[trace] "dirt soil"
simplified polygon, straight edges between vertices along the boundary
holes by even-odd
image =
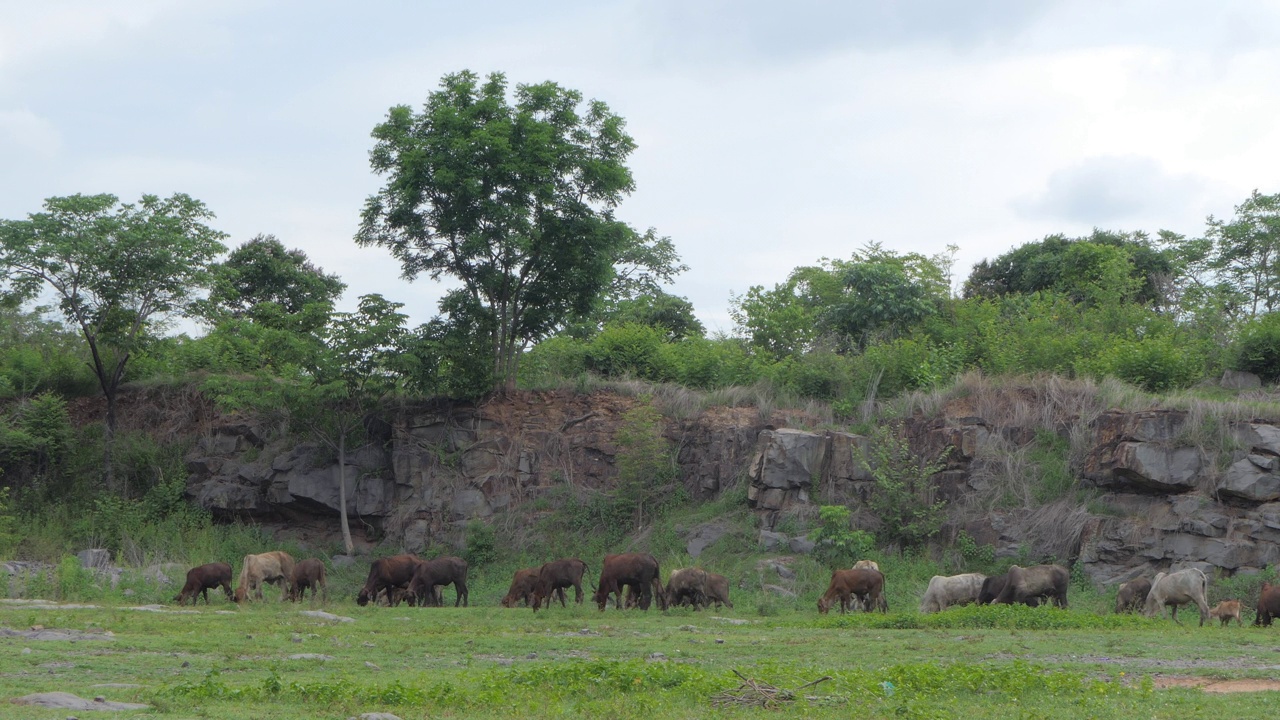
[[[1151,678],[1156,689],[1183,688],[1201,688],[1204,692],[1217,693],[1227,693],[1273,691],[1280,691],[1280,680],[1260,679],[1219,680],[1212,678],[1184,676],[1170,676],[1158,675]]]

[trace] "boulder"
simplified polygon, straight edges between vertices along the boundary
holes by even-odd
[[[789,542],[789,548],[792,553],[806,555],[811,553],[815,547],[815,543],[806,537],[792,537]]]
[[[11,703],[19,705],[64,710],[87,711],[107,711],[114,712],[149,709],[150,705],[144,704],[108,701],[104,698],[98,697],[91,700],[64,692],[48,692],[31,694],[10,699]]]
[[[451,506],[453,519],[458,520],[466,520],[474,518],[491,516],[493,512],[483,492],[474,488],[466,488],[458,491],[454,494]]]
[[[1243,422],[1234,425],[1234,434],[1240,445],[1255,452],[1260,452],[1280,456],[1280,428],[1270,424],[1262,423]]]
[[[110,550],[99,548],[81,550],[77,555],[82,567],[92,569],[103,569],[108,568],[111,564],[111,555]]]
[[[1252,460],[1251,455],[1234,462],[1224,474],[1218,486],[1219,494],[1259,503],[1268,503],[1280,499],[1280,477]]]
[[[1122,442],[1116,447],[1112,467],[1112,475],[1119,484],[1129,484],[1143,488],[1168,492],[1183,492],[1195,489],[1201,466],[1200,452],[1194,447],[1170,447],[1155,442]]]
[[[823,477],[827,456],[828,440],[825,435],[791,429],[763,430],[758,439],[758,451],[749,472],[753,485],[771,489],[809,488],[814,480]]]
[[[727,528],[722,524],[715,522],[710,522],[695,527],[691,532],[685,548],[690,556],[696,559],[709,546],[713,544],[726,534]]]
[[[761,530],[758,539],[758,546],[760,550],[767,552],[773,552],[788,545],[788,537],[784,534],[766,530]]]

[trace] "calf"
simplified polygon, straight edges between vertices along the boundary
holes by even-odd
[[[1144,578],[1139,578],[1121,585],[1117,593],[1115,608],[1115,613],[1131,612],[1141,609],[1145,604],[1146,599],[1151,587],[1151,581]]]
[[[545,603],[546,607],[550,607],[553,593],[558,596],[563,608],[566,604],[564,589],[571,587],[575,590],[575,602],[580,605],[583,601],[582,579],[587,569],[586,563],[577,558],[563,558],[552,562],[546,563],[539,568],[533,595],[533,608],[535,612]]]
[[[528,605],[534,594],[538,578],[539,568],[518,569],[515,573],[507,594],[501,601],[501,606],[507,608],[513,607],[522,602]]]
[[[1210,617],[1220,619],[1222,627],[1226,627],[1233,618],[1236,621],[1238,626],[1242,624],[1241,617],[1241,605],[1239,601],[1235,600],[1225,600],[1220,602],[1213,608],[1209,611]]]
[[[673,571],[664,590],[665,598],[668,608],[686,604],[692,605],[695,611],[707,604],[707,573],[699,568],[681,568]]]
[[[1254,625],[1269,627],[1275,617],[1280,616],[1280,585],[1273,585],[1264,581],[1261,588]]]
[[[728,578],[722,575],[708,572],[706,589],[708,601],[716,604],[717,609],[723,604],[732,609],[733,605],[729,598],[729,582]]]
[[[1171,612],[1174,622],[1180,624],[1176,617],[1178,605],[1194,602],[1199,610],[1201,627],[1208,620],[1209,610],[1206,599],[1207,579],[1204,573],[1196,568],[1187,568],[1170,574],[1162,573],[1157,574],[1146,600],[1144,614],[1148,617],[1154,617],[1158,611],[1162,615],[1165,607],[1173,607]]]
[[[311,589],[313,602],[319,588],[322,602],[327,602],[327,588],[326,569],[322,561],[314,558],[309,558],[298,563],[294,568],[289,585],[289,599],[296,602],[302,600],[307,589]]]
[[[441,604],[438,587],[454,584],[456,595],[455,606],[467,606],[469,594],[467,586],[468,565],[465,560],[452,556],[437,558],[420,563],[415,570],[409,585],[409,592],[416,600],[419,606],[437,606]]]
[[[818,611],[825,615],[838,600],[841,614],[847,612],[854,598],[864,609],[875,607],[883,612],[887,612],[887,604],[884,600],[884,575],[877,570],[867,569],[834,570],[828,589],[818,601]]]
[[[281,600],[287,599],[289,579],[292,575],[295,563],[291,555],[283,551],[271,551],[266,553],[246,555],[243,559],[239,582],[234,595],[236,602],[243,602],[249,599],[250,593],[259,600],[263,599],[262,584],[269,583],[280,585],[282,592]]]
[[[627,553],[606,556],[603,561],[599,584],[594,597],[600,611],[604,611],[611,594],[615,596],[615,608],[622,609],[624,588],[630,586],[638,592],[640,608],[647,611],[653,598],[657,598],[660,609],[665,610],[666,604],[661,584],[659,563],[653,555],[646,553]]]
[[[375,601],[380,592],[386,591],[389,602],[393,607],[398,604],[399,598],[393,590],[399,588],[407,588],[421,560],[411,553],[376,559],[372,564],[365,584],[358,594],[357,603],[361,606],[365,606],[371,601]]]
[[[183,605],[187,599],[192,599],[193,605],[199,600],[198,596],[202,595],[207,605],[209,604],[208,595],[208,590],[214,588],[221,587],[229,600],[233,598],[231,586],[232,568],[230,564],[221,562],[216,562],[194,567],[187,572],[186,581],[180,592],[174,599],[179,605]]]

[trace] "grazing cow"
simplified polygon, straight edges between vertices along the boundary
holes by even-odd
[[[639,607],[647,611],[653,599],[657,598],[660,609],[665,610],[666,604],[661,584],[659,563],[653,555],[646,553],[625,553],[605,556],[598,585],[594,597],[600,611],[604,611],[611,593],[615,596],[615,607],[621,610],[623,603],[624,587],[629,586],[639,595]]]
[[[418,606],[440,606],[441,602],[440,591],[436,588],[453,584],[456,592],[455,606],[467,606],[469,594],[467,584],[468,564],[462,558],[449,556],[437,558],[420,563],[415,570],[409,585],[409,594],[415,598]]]
[[[729,582],[728,578],[720,574],[707,572],[707,600],[716,604],[717,610],[723,604],[732,609],[733,605],[729,598]]]
[[[1007,573],[1007,581],[1001,591],[992,602],[999,604],[1008,604],[1021,603],[1034,607],[1043,601],[1052,600],[1060,608],[1067,608],[1067,592],[1070,579],[1069,573],[1064,567],[1057,565],[1041,565],[1025,568],[1015,565],[1010,567]]]
[[[1264,581],[1261,587],[1255,620],[1253,624],[1270,627],[1274,618],[1280,616],[1280,585],[1273,585],[1268,582]]]
[[[187,572],[186,581],[181,591],[173,600],[182,606],[187,599],[191,599],[194,605],[202,594],[207,606],[209,603],[207,590],[221,587],[229,600],[233,597],[231,585],[232,569],[230,563],[216,562],[194,567]]]
[[[870,569],[878,571],[880,570],[877,562],[872,560],[863,559],[858,561],[853,565],[853,569]]]
[[[708,580],[707,573],[699,568],[682,568],[672,571],[664,591],[665,598],[668,608],[686,604],[692,605],[695,611],[708,604],[707,597],[707,586]]]
[[[376,602],[379,593],[386,591],[389,603],[393,606],[398,605],[399,598],[394,590],[408,587],[418,565],[422,562],[417,556],[410,554],[403,554],[376,559],[372,564],[365,584],[358,594],[357,603],[361,606],[365,606],[372,600]]]
[[[1236,621],[1238,626],[1242,624],[1241,617],[1241,605],[1239,601],[1235,600],[1225,600],[1218,603],[1215,607],[1210,610],[1211,617],[1220,619],[1222,627],[1226,627],[1233,618]]]
[[[327,585],[326,568],[321,560],[313,558],[308,558],[298,563],[294,568],[290,578],[288,594],[291,601],[301,601],[305,596],[306,589],[311,588],[312,598],[314,602],[318,587],[323,602],[327,602]]]
[[[284,551],[271,551],[266,553],[246,555],[243,559],[241,572],[235,594],[235,602],[243,602],[249,599],[250,593],[259,600],[263,600],[262,583],[278,584],[282,590],[282,602],[287,596],[288,588],[287,586],[295,565],[294,558]]]
[[[1131,612],[1136,611],[1144,607],[1147,596],[1151,588],[1151,581],[1145,578],[1139,578],[1121,585],[1117,593],[1115,608],[1115,613]]]
[[[533,608],[535,612],[544,604],[549,608],[554,594],[558,597],[563,607],[567,607],[564,592],[566,588],[573,587],[575,592],[575,602],[580,605],[583,601],[582,579],[587,570],[586,563],[577,558],[564,558],[542,565],[538,570],[538,575],[533,594]]]
[[[841,614],[845,613],[855,599],[863,609],[875,607],[883,612],[887,612],[887,604],[884,600],[884,575],[877,570],[867,569],[834,570],[828,589],[818,601],[818,611],[825,615],[838,600]]]
[[[985,605],[992,604],[1003,591],[1008,581],[1008,572],[995,576],[988,576],[983,582],[979,593],[978,600],[978,605]],[[1038,602],[1028,604],[1036,605]]]
[[[967,573],[954,576],[933,576],[921,601],[919,611],[923,614],[938,612],[952,606],[960,606],[977,602],[986,576],[979,573]]]
[[[1209,610],[1206,599],[1207,579],[1204,573],[1196,568],[1187,568],[1173,573],[1158,573],[1152,583],[1152,587],[1146,599],[1144,614],[1148,617],[1154,617],[1158,611],[1162,616],[1165,607],[1171,606],[1174,622],[1180,624],[1176,617],[1179,605],[1194,602],[1199,610],[1201,627],[1208,620]]]
[[[527,606],[534,594],[540,568],[527,568],[518,570],[515,573],[507,595],[501,601],[501,606],[507,608],[513,607],[522,602]]]

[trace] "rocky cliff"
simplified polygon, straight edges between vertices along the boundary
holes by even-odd
[[[1222,436],[1210,445],[1196,435],[1205,417],[1175,410],[1007,413],[961,397],[930,412],[918,411],[899,425],[918,454],[946,459],[946,469],[933,477],[935,495],[950,501],[949,537],[963,530],[1003,554],[1076,560],[1099,585],[1119,582],[1157,568],[1196,563],[1228,573],[1252,572],[1280,559],[1280,425],[1258,420],[1221,421]],[[402,407],[388,422],[371,424],[372,445],[349,456],[347,469],[354,530],[368,542],[385,539],[413,551],[440,540],[457,540],[459,525],[473,518],[525,518],[539,496],[563,485],[581,491],[608,487],[615,476],[615,434],[624,414],[640,401],[626,395],[520,392],[476,404],[427,403]],[[681,478],[691,497],[703,501],[740,482],[748,483],[748,503],[760,517],[762,544],[805,548],[772,531],[779,517],[811,515],[816,503],[844,502],[853,507],[858,524],[873,527],[877,521],[865,505],[875,483],[862,458],[870,439],[853,433],[786,427],[802,419],[750,408],[712,408],[685,419],[668,419],[664,434],[676,449]],[[189,456],[188,496],[220,516],[288,523],[327,522],[337,508],[337,470],[333,455],[314,445],[292,445],[249,423],[215,422]],[[1014,462],[1047,431],[1070,440],[1071,492],[1039,505],[1009,489],[1023,481]]]

